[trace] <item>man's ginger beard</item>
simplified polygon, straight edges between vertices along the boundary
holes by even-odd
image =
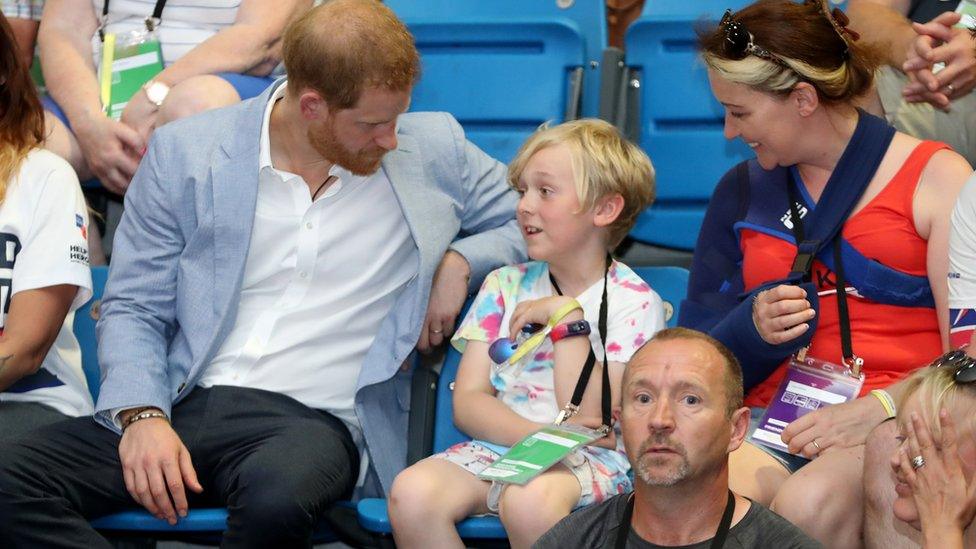
[[[363,152],[352,152],[339,142],[333,123],[331,121],[317,126],[310,126],[307,133],[308,140],[318,153],[328,160],[358,176],[367,176],[376,172],[379,168],[382,159],[387,151],[379,147]]]

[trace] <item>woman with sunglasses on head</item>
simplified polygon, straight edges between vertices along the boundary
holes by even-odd
[[[897,382],[946,348],[946,290],[948,219],[956,194],[971,171],[965,160],[940,143],[920,141],[855,108],[856,100],[870,89],[879,56],[860,44],[842,13],[818,1],[766,0],[725,15],[717,27],[701,34],[700,44],[714,96],[725,106],[725,137],[740,138],[752,148],[757,158],[730,170],[716,187],[697,243],[687,302],[683,303],[681,324],[708,332],[731,348],[743,364],[747,397],[757,423],[787,374],[792,357],[832,363],[865,374],[860,398],[814,411],[789,424],[781,434],[792,455],[755,444],[745,444],[730,458],[733,489],[773,508],[831,547],[858,546],[860,538],[863,443],[871,429],[887,418],[899,393]]]
[[[0,440],[21,436],[36,427],[71,417],[92,414],[93,406],[82,369],[78,344],[72,332],[69,313],[90,299],[92,286],[86,238],[88,227],[87,210],[76,175],[68,163],[52,153],[40,148],[44,138],[44,115],[32,81],[18,54],[13,35],[5,17],[0,14]]]
[[[976,362],[957,351],[957,358],[942,359],[943,366],[922,369],[907,380],[904,401],[897,415],[898,446],[891,456],[890,465],[896,481],[894,502],[889,511],[896,519],[912,526],[924,549],[962,549],[965,541],[974,544],[974,531],[966,532],[976,514],[976,425]]]

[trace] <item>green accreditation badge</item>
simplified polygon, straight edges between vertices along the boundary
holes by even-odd
[[[115,120],[119,120],[124,109],[130,99],[139,92],[143,85],[163,70],[163,64],[160,43],[155,31],[135,31],[121,34],[105,33],[100,70],[101,98],[107,116]]]
[[[531,434],[520,441],[477,476],[483,480],[512,484],[524,485],[562,460],[576,449],[605,436],[604,432],[575,425],[546,426]]]
[[[960,0],[960,1],[955,11],[961,14],[961,19],[955,26],[956,28],[969,29],[976,27],[976,0]]]

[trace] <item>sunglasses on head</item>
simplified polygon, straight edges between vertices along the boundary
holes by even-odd
[[[970,383],[976,381],[976,359],[971,358],[963,350],[954,350],[948,352],[937,358],[932,362],[930,366],[936,368],[946,367],[955,370],[954,378],[957,383]]]
[[[751,55],[773,62],[787,68],[790,68],[784,61],[770,51],[755,44],[753,36],[741,22],[735,20],[731,9],[727,9],[720,22],[719,26],[725,33],[724,45],[726,54],[732,59],[739,60]]]
[[[823,15],[831,24],[840,37],[846,42],[848,38],[856,42],[860,38],[860,34],[848,28],[850,22],[848,16],[840,9],[835,7],[831,10],[826,0],[811,0],[817,3],[818,7]]]

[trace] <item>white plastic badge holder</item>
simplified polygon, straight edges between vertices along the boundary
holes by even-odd
[[[604,432],[576,425],[565,425],[547,426],[525,437],[478,475],[479,479],[503,483],[524,485],[562,460],[575,450],[604,436]]]
[[[118,121],[129,100],[149,81],[163,70],[161,47],[156,30],[139,30],[119,34],[107,33],[104,39],[100,69],[101,99],[107,116]]]
[[[976,27],[976,0],[960,0],[955,11],[961,14],[962,16],[960,20],[954,27],[966,30]]]
[[[793,356],[786,375],[751,438],[752,442],[783,451],[788,452],[787,445],[782,441],[781,434],[787,425],[806,414],[828,406],[843,403],[857,398],[864,381],[864,374],[854,376],[848,367],[808,357]]]

